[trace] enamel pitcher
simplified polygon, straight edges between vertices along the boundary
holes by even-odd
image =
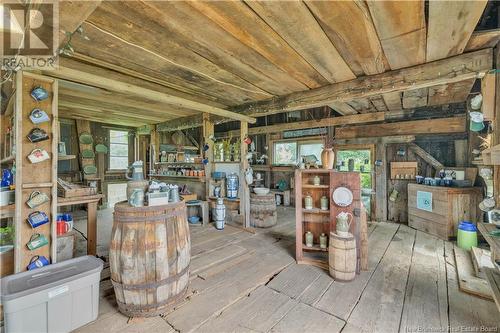
[[[351,213],[347,212],[342,212],[337,215],[336,220],[336,232],[338,236],[343,237],[348,237],[349,235],[350,224],[351,224],[353,219],[353,215]]]

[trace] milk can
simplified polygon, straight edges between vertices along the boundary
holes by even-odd
[[[226,179],[227,185],[226,184],[227,189],[227,193],[226,194],[227,198],[234,199],[238,198],[238,193],[239,181],[238,177],[236,173],[232,173],[228,175],[227,175]]]
[[[214,218],[216,226],[216,229],[221,230],[225,229],[224,228],[225,221],[226,207],[225,207],[223,198],[218,198],[215,206],[214,213]]]

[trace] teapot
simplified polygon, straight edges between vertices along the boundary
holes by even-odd
[[[343,237],[347,237],[349,233],[350,226],[353,220],[353,216],[351,213],[347,212],[342,212],[337,215],[336,220],[336,232],[338,236]]]

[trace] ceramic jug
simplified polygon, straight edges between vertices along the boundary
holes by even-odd
[[[308,247],[312,247],[313,245],[313,236],[312,232],[308,231],[305,234],[305,245]]]
[[[343,237],[347,237],[349,232],[350,227],[350,223],[351,225],[353,219],[353,215],[351,213],[347,212],[342,212],[337,215],[336,220],[336,231],[337,235]]]
[[[304,198],[304,208],[307,209],[312,209],[313,207],[313,200],[311,196],[310,195],[306,195]]]
[[[322,196],[320,200],[320,204],[321,210],[328,210],[329,208],[329,201],[327,197],[326,196]]]
[[[326,237],[325,233],[321,233],[320,238],[319,236],[320,240],[320,248],[322,249],[326,249],[328,247],[327,242],[327,235]]]
[[[319,176],[315,176],[313,179],[313,185],[317,186],[320,185],[320,178]]]

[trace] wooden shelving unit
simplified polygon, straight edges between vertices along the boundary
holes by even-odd
[[[15,125],[16,139],[16,189],[15,224],[16,228],[14,250],[15,265],[14,269],[16,273],[25,271],[32,257],[36,255],[47,257],[52,263],[56,263],[56,244],[57,189],[58,135],[58,110],[57,106],[58,96],[58,84],[56,80],[39,75],[23,72],[19,72],[16,76]],[[27,217],[34,211],[44,211],[49,217],[49,223],[43,225],[33,229],[27,221]],[[51,200],[33,209],[26,204],[32,191],[39,191],[46,194]],[[49,240],[49,244],[32,251],[28,249],[26,245],[34,233],[41,233]],[[34,107],[43,109],[50,116],[50,121],[35,125],[30,121],[29,116]],[[32,143],[27,139],[27,135],[35,126],[47,132],[50,139],[36,143]],[[33,165],[26,157],[36,148],[45,150],[51,158]],[[42,101],[35,101],[30,95],[32,89],[39,86],[43,87],[49,94],[49,98]]]
[[[322,268],[328,270],[328,248],[322,250],[319,246],[319,237],[321,233],[325,233],[329,237],[331,231],[336,230],[336,217],[341,211],[349,212],[355,216],[350,231],[357,238],[358,256],[358,264],[360,256],[360,244],[359,217],[361,210],[361,204],[360,181],[359,173],[353,172],[339,172],[331,170],[321,169],[295,170],[295,182],[296,232],[296,259],[298,264],[311,264]],[[340,186],[348,187],[352,192],[354,199],[351,205],[347,207],[340,207],[333,203],[332,198],[333,191]],[[313,234],[313,246],[308,248],[305,244],[305,232],[310,230]],[[304,199],[306,195],[310,195],[313,200],[313,209],[304,209]],[[320,210],[320,201],[322,196],[326,196],[329,201],[329,210]],[[314,185],[313,180],[317,175],[320,179],[320,185]]]

